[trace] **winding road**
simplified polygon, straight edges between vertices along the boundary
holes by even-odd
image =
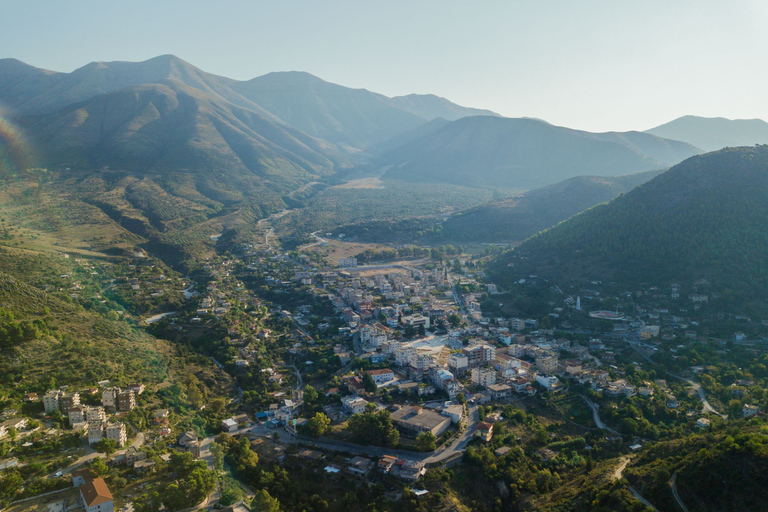
[[[589,407],[592,411],[593,415],[593,419],[595,423],[599,429],[606,430],[617,435],[621,435],[620,433],[613,429],[607,426],[601,419],[599,415],[597,405],[592,402],[589,398],[584,395],[580,395],[581,397]]]
[[[670,373],[668,374],[679,380],[689,383],[694,389],[697,393],[702,403],[703,407],[702,412],[714,414],[726,420],[728,416],[719,412],[711,406],[711,404],[707,401],[702,385],[694,381],[675,374]]]

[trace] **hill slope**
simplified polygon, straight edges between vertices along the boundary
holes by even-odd
[[[642,283],[690,282],[704,279],[722,294],[764,290],[768,274],[768,232],[765,228],[768,223],[768,147],[728,149],[691,158],[610,203],[596,207],[528,240],[517,249],[502,256],[495,264],[494,272],[500,280],[511,281],[515,273],[533,271],[558,279],[592,278],[614,280],[629,287]],[[519,261],[513,273],[505,263]]]
[[[36,147],[46,149],[44,160],[71,167],[97,168],[106,166],[127,170],[176,169],[235,171],[253,171],[261,175],[275,174],[281,177],[293,177],[330,170],[334,164],[324,155],[334,153],[326,144],[281,123],[264,117],[257,113],[211,96],[177,81],[167,81],[162,84],[141,85],[98,96],[81,103],[72,104],[52,113],[21,118],[20,123],[36,142]]]
[[[442,182],[488,188],[527,190],[548,185],[579,175],[612,176],[618,174],[665,168],[699,152],[697,148],[681,142],[667,140],[639,132],[598,134],[558,127],[535,119],[513,119],[479,116],[457,120],[419,139],[387,152],[377,160],[379,167],[388,168],[385,177],[413,181]]]
[[[684,116],[644,132],[657,136],[686,142],[708,151],[713,151],[726,147],[743,146],[768,143],[768,123],[760,119],[738,120],[732,120],[724,118],[708,118],[693,116]]]
[[[442,225],[445,238],[452,241],[470,242],[474,241],[491,242],[504,242],[522,240],[540,231],[551,227],[589,208],[612,199],[655,177],[661,171],[650,171],[631,175],[614,177],[580,176],[559,183],[511,197],[499,199],[483,205],[452,215]]]
[[[355,148],[366,148],[373,144],[383,141],[432,119],[440,117],[452,120],[465,116],[483,114],[494,115],[490,112],[461,107],[436,96],[413,95],[395,98],[391,98],[363,89],[353,89],[330,83],[304,72],[275,72],[244,82],[230,82],[232,89],[252,101],[262,106],[286,122],[311,135],[339,144]]]

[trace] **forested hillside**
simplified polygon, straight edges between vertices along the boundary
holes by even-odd
[[[728,149],[689,159],[645,184],[607,204],[596,207],[530,239],[513,252],[506,253],[495,263],[494,272],[500,279],[508,282],[521,273],[534,272],[557,279],[584,279],[615,280],[628,287],[646,283],[698,282],[707,284],[734,301],[739,293],[763,291],[768,283],[768,231],[764,230],[768,222],[768,147],[758,147]]]

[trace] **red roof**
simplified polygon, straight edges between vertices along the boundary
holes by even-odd
[[[477,430],[487,430],[485,431],[491,430],[493,429],[493,425],[488,423],[483,422],[479,422],[477,426]]]
[[[79,488],[85,503],[89,507],[113,501],[113,497],[106,484],[102,478],[97,478],[91,481],[88,481]]]

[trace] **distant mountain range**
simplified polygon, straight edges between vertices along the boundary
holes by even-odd
[[[691,145],[637,132],[597,134],[559,127],[534,119],[505,119],[489,111],[463,107],[433,95],[410,95],[391,98],[366,90],[343,87],[302,72],[272,73],[243,82],[207,73],[174,56],[164,55],[142,62],[94,62],[67,74],[36,68],[13,59],[0,60],[0,105],[5,116],[20,125],[33,143],[39,165],[91,170],[105,168],[135,172],[189,171],[244,174],[287,184],[309,181],[355,167],[376,172],[386,169],[385,178],[434,182],[495,189],[528,190],[580,175],[606,176],[665,168],[701,151]]]
[[[683,141],[698,147],[706,151],[714,151],[727,147],[750,146],[757,144],[768,144],[768,123],[760,119],[738,120],[733,120],[722,118],[708,118],[693,116],[685,116],[646,131],[647,133],[661,137]]]
[[[639,132],[626,132],[592,133],[555,126],[540,120],[476,116],[456,120],[387,152],[376,159],[377,166],[386,170],[385,178],[414,181],[453,183],[486,188],[527,190],[552,184],[579,175],[611,176],[666,168],[701,152],[698,148],[683,142],[669,140]]]
[[[748,293],[756,293],[762,297],[768,281],[768,229],[768,201],[768,147],[727,149],[691,158],[613,201],[586,211],[528,240],[516,249],[503,255],[494,266],[494,274],[509,284],[527,272],[558,280],[594,279],[614,281],[630,289],[641,284],[656,285],[706,283],[723,296],[732,298],[741,293],[742,304],[749,301]]]
[[[207,73],[174,56],[165,55],[142,62],[94,62],[67,74],[38,69],[13,59],[0,60],[0,103],[6,115],[19,123],[42,152],[42,162],[71,167],[108,167],[131,170],[176,170],[253,171],[259,174],[328,174],[338,167],[349,167],[359,152],[438,117],[452,120],[465,115],[494,114],[487,111],[465,108],[433,95],[392,98],[360,89],[352,89],[329,83],[306,73],[274,73],[243,82]]]

